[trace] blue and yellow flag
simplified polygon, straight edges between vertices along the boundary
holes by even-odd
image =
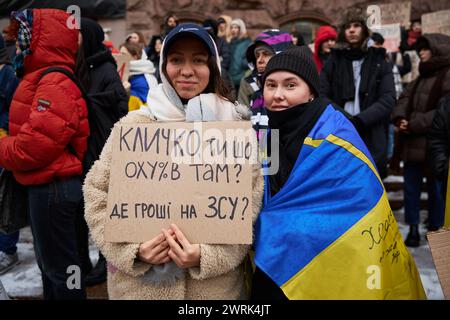
[[[404,243],[388,201],[386,193],[369,152],[354,128],[344,116],[332,107],[328,106],[304,142],[299,156],[288,180],[277,194],[270,198],[270,188],[266,182],[266,204],[256,223],[255,254],[255,264],[278,285],[289,299],[427,299],[414,261]]]

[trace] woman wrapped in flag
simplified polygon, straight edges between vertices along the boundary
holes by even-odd
[[[252,292],[252,299],[426,299],[416,264],[405,246],[389,204],[386,193],[369,152],[351,123],[343,114],[318,95],[319,89],[319,77],[310,51],[305,47],[298,47],[284,52],[272,58],[267,65],[263,80],[263,95],[268,110],[270,134],[277,130],[279,134],[279,171],[273,175],[266,175],[264,208],[260,214],[255,227],[255,270]],[[277,150],[268,144],[272,159]]]

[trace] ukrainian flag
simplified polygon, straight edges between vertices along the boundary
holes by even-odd
[[[270,197],[270,188],[266,182],[265,206],[256,223],[255,254],[255,264],[278,285],[289,299],[426,299],[418,271],[412,257],[406,248],[388,201],[387,196],[370,154],[354,128],[346,118],[332,107],[328,106],[304,142],[298,158],[289,178],[281,190],[275,196]]]

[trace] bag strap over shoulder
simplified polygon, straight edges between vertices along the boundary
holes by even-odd
[[[90,100],[86,91],[79,81],[78,80],[74,75],[73,73],[66,69],[61,67],[49,67],[41,74],[39,80],[41,80],[47,75],[51,73],[57,72],[61,73],[65,75],[75,83],[79,89],[86,103],[88,111],[88,115],[89,117],[90,104]],[[67,147],[70,152],[78,158],[78,156],[74,148],[70,143]]]

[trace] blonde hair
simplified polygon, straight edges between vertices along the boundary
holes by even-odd
[[[232,19],[230,16],[226,15],[222,15],[218,18],[222,18],[224,19],[226,24],[226,28],[224,32],[218,31],[218,37],[221,37],[225,39],[228,43],[230,42],[232,38],[231,31],[231,25]]]

